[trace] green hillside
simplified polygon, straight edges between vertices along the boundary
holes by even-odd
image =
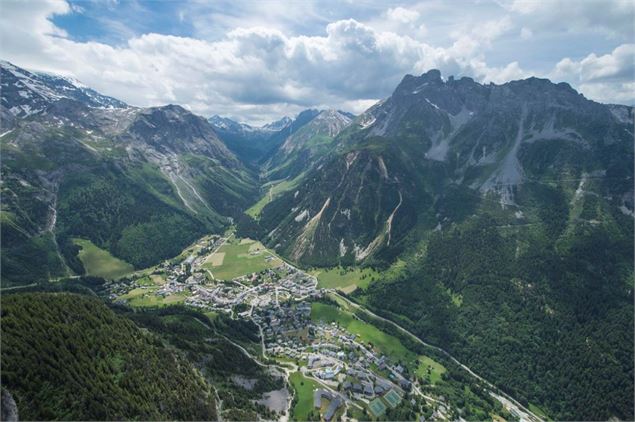
[[[2,386],[11,392],[17,404],[20,418],[24,420],[108,420],[123,419],[166,420],[183,419],[205,420],[216,419],[215,402],[210,387],[191,364],[164,346],[155,337],[140,330],[129,320],[115,314],[97,299],[73,294],[51,294],[35,293],[2,296]]]

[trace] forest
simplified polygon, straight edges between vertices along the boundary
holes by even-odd
[[[388,282],[371,284],[365,298],[375,311],[400,323],[427,341],[445,348],[452,354],[526,405],[531,403],[544,408],[549,416],[557,420],[595,420],[612,418],[633,419],[633,297],[632,274],[629,269],[633,240],[600,227],[577,226],[554,243],[541,233],[520,236],[500,234],[492,217],[482,214],[446,231],[434,233],[427,245],[427,253],[409,261],[406,270]],[[522,242],[525,252],[519,255],[517,245]]]

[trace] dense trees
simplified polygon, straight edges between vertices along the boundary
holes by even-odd
[[[154,420],[177,419],[215,419],[214,399],[209,386],[186,360],[163,346],[157,338],[141,331],[129,320],[115,314],[97,299],[68,293],[22,293],[2,297],[2,385],[11,392],[18,406],[20,418],[30,420],[70,419],[77,420],[147,419]]]
[[[367,300],[378,312],[397,320],[422,337],[447,349],[474,369],[522,401],[539,404],[555,419],[595,420],[616,417],[629,419],[633,417],[633,372],[632,239],[610,225],[577,225],[567,228],[554,244],[549,239],[554,237],[536,229],[530,234],[501,234],[490,216],[480,216],[442,232],[435,233],[428,242],[426,254],[410,261],[405,271],[391,283],[376,283],[370,286]],[[549,230],[563,231],[552,222]]]

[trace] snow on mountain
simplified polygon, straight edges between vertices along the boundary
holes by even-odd
[[[67,98],[79,101],[90,107],[109,108],[123,108],[128,107],[124,102],[101,94],[72,78],[25,70],[5,61],[0,61],[0,74],[2,94],[2,105],[13,115],[17,117],[26,117],[30,115],[40,113],[48,107],[53,102],[63,98]]]

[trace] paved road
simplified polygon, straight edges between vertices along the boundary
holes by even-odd
[[[388,323],[404,334],[412,338],[416,341],[425,346],[433,349],[442,353],[456,364],[497,393],[489,392],[496,398],[508,409],[514,409],[521,417],[521,419],[533,422],[542,422],[543,420],[521,404],[512,397],[501,391],[493,384],[477,374],[468,367],[453,357],[450,353],[439,347],[425,342],[409,331],[392,321],[378,315],[373,312],[341,295],[336,290],[328,290],[345,301],[354,308],[362,310],[373,317]]]

